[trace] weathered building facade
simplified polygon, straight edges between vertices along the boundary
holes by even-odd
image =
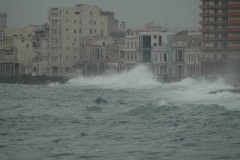
[[[240,22],[240,1],[234,0],[201,0],[203,5],[200,5],[200,9],[202,9],[202,13],[199,14],[203,19],[199,22],[202,26],[201,33],[202,31],[202,46],[200,47],[201,53],[200,57],[201,65],[201,75],[204,76],[218,75],[231,74],[240,74],[240,26],[239,28]]]
[[[80,4],[75,7],[67,7],[49,8],[49,20],[50,28],[49,32],[50,38],[51,59],[50,63],[51,67],[50,71],[52,75],[62,75],[74,72],[76,67],[78,66],[80,67],[84,65],[85,60],[86,52],[82,52],[81,49],[87,46],[88,40],[84,37],[93,37],[95,36],[106,37],[113,33],[114,31],[118,29],[118,21],[114,17],[114,12],[104,11],[100,8],[96,6],[92,6],[83,4]]]
[[[24,75],[22,74],[31,75],[49,75],[49,54],[48,49],[49,40],[46,31],[47,26],[45,25],[43,26],[29,26],[24,28],[18,29],[7,29],[1,30],[0,47],[0,54],[1,58],[0,62],[1,66],[1,75]]]

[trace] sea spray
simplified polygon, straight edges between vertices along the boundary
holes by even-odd
[[[108,88],[112,89],[117,88],[138,88],[142,89],[149,88],[149,89],[157,87],[161,85],[161,83],[156,80],[157,79],[153,77],[153,75],[146,66],[138,66],[132,70],[128,72],[123,72],[119,74],[110,75],[106,76],[100,76],[87,78],[83,77],[82,76],[75,79],[71,79],[68,84],[70,85],[83,86],[93,86],[97,88]]]

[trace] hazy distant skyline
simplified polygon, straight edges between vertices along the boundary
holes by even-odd
[[[146,23],[154,21],[155,26],[156,25],[172,27],[199,27],[199,15],[200,11],[199,7],[200,1],[198,0],[148,0],[150,1],[142,0],[78,0],[0,0],[0,13],[3,12],[8,14],[7,24],[8,28],[21,28],[30,25],[40,25],[45,23],[49,23],[47,19],[49,7],[76,7],[73,5],[80,4],[87,4],[96,6],[100,6],[103,10],[107,10],[115,12],[115,17],[120,21],[118,22],[125,21],[127,24],[127,28],[138,28],[143,27]]]

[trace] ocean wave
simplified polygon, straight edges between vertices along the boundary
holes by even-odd
[[[124,72],[120,74],[110,75],[106,76],[88,77],[90,78],[82,77],[82,76],[75,79],[71,79],[68,83],[68,85],[79,86],[97,87],[98,88],[112,89],[117,88],[115,89],[128,88],[134,89],[135,88],[145,89],[149,89],[157,87],[161,85],[153,76],[152,74],[146,66],[138,66],[132,70],[128,72]]]

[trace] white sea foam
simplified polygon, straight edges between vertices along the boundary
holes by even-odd
[[[91,86],[105,88],[109,88],[113,89],[116,88],[152,88],[157,87],[161,85],[153,76],[146,66],[138,66],[132,70],[128,72],[124,72],[120,74],[116,74],[107,76],[100,76],[87,78],[83,77],[82,76],[75,79],[71,79],[68,84],[71,85],[87,86]]]
[[[158,105],[161,106],[170,106],[170,104],[169,104],[163,100],[159,102]]]

